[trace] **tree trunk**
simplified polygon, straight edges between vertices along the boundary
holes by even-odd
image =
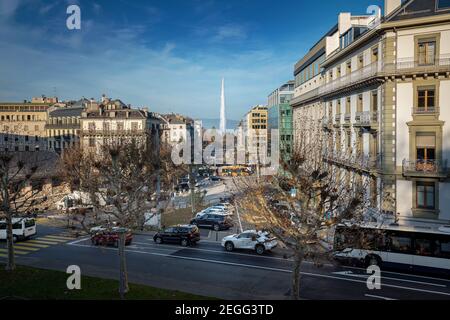
[[[300,298],[299,289],[300,291],[300,287],[301,273],[300,275],[301,269],[301,265],[303,258],[301,253],[300,252],[296,252],[294,258],[294,264],[292,280],[292,299],[295,300],[299,300]]]
[[[12,217],[10,213],[7,213],[6,219],[7,235],[7,241],[8,259],[7,264],[5,268],[8,271],[12,271],[16,269],[15,260],[14,249],[13,232],[12,221]]]
[[[120,268],[119,289],[120,298],[123,300],[124,299],[126,294],[129,290],[128,282],[128,278],[126,264],[125,247],[126,233],[122,231],[119,235],[119,250]]]

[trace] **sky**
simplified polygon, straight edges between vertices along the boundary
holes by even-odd
[[[254,105],[267,103],[267,95],[287,81],[293,79],[294,64],[336,23],[339,12],[350,12],[364,15],[370,5],[383,5],[381,0],[184,0],[0,0],[0,101],[22,101],[40,95],[57,96],[61,99],[100,98],[103,93],[112,98],[118,98],[135,107],[148,107],[152,112],[176,112],[200,119],[219,117],[221,78],[225,78],[227,118],[238,120]],[[81,9],[81,30],[70,30],[66,27],[67,7],[76,3]]]

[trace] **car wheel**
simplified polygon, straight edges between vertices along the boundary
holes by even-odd
[[[217,224],[216,223],[213,227],[214,231],[219,231],[220,230],[220,226]]]
[[[161,237],[157,237],[156,236],[155,241],[157,244],[162,244],[163,243],[163,239]]]
[[[13,243],[16,243],[19,239],[16,235],[13,235]]]
[[[265,250],[264,246],[262,245],[257,245],[255,249],[256,253],[259,255],[260,255],[264,254]]]
[[[370,255],[365,258],[365,266],[367,267],[372,266],[376,266],[381,267],[382,263],[382,262],[381,258],[375,255]]]
[[[182,239],[181,242],[181,246],[186,247],[189,245],[189,241],[186,239]]]
[[[226,251],[230,252],[234,250],[234,244],[231,242],[227,242],[226,241],[225,246]]]

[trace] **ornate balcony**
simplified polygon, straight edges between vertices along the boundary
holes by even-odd
[[[344,153],[338,152],[332,152],[330,153],[326,153],[324,157],[327,161],[331,162],[340,166],[348,168],[353,170],[366,172],[368,173],[372,173],[379,169],[380,169],[381,160],[380,156],[355,155],[349,155]]]
[[[378,113],[376,112],[364,111],[362,112],[357,112],[355,116],[355,126],[369,128],[369,129],[373,129],[377,127],[378,125]]]
[[[412,57],[400,59],[394,63],[386,64],[380,61],[371,64],[350,73],[346,75],[333,80],[321,86],[318,93],[322,96],[346,89],[353,86],[358,86],[377,78],[383,78],[393,76],[414,75],[419,74],[427,76],[428,75],[433,76],[437,74],[444,74],[450,71],[450,55],[441,55],[416,59]]]
[[[341,114],[336,114],[334,117],[334,126],[339,127],[341,122]]]
[[[344,116],[344,124],[342,125],[346,126],[350,126],[351,124],[351,115],[350,113],[346,113]]]
[[[442,162],[437,160],[408,160],[403,160],[402,169],[403,176],[408,177],[424,177],[447,178],[449,175],[449,169],[447,165],[447,161]]]

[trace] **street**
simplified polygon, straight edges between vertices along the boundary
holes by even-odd
[[[135,235],[132,245],[127,247],[127,260],[130,282],[225,299],[289,299],[292,262],[283,258],[281,249],[277,249],[263,256],[258,256],[250,252],[226,252],[215,239],[214,231],[202,230],[202,239],[197,246],[185,248],[177,245],[155,244],[150,234]],[[301,299],[371,299],[376,300],[419,299],[450,299],[450,280],[418,275],[409,275],[392,272],[383,272],[381,278],[382,290],[368,290],[366,284],[367,275],[363,269],[348,267],[339,267],[327,264],[319,268],[307,262],[302,267]],[[18,264],[48,269],[64,271],[70,265],[78,265],[83,275],[114,279],[118,279],[118,258],[117,249],[113,247],[94,247],[88,237],[73,238],[63,229],[40,225],[37,234],[33,239],[16,244],[16,255]],[[0,262],[6,261],[5,242],[0,242]]]

